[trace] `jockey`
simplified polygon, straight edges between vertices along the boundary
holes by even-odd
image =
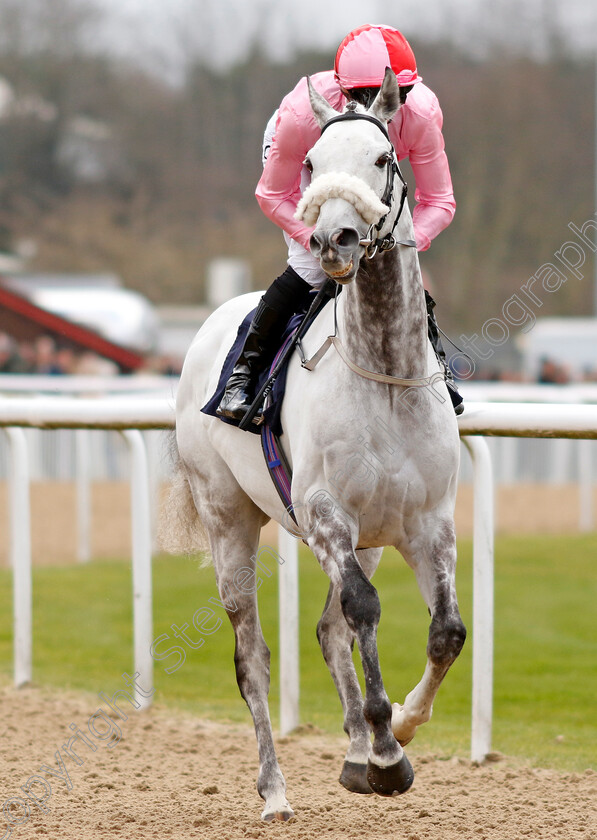
[[[217,413],[240,421],[251,406],[255,381],[267,362],[268,354],[292,314],[302,309],[312,288],[319,288],[328,278],[309,249],[309,239],[312,231],[294,218],[297,205],[311,175],[302,162],[321,134],[311,108],[306,78],[302,78],[294,89],[285,97],[266,127],[263,150],[264,169],[256,190],[256,197],[263,212],[282,229],[289,249],[287,268],[272,284],[260,300],[241,352],[229,379]],[[401,107],[387,128],[399,160],[408,157],[416,182],[413,220],[417,250],[428,250],[432,240],[453,220],[455,203],[442,132],[442,115],[437,96],[421,82],[412,48],[400,32],[388,26],[364,25],[352,31],[344,38],[337,51],[334,70],[311,75],[311,83],[337,111],[342,112],[350,99],[367,107],[371,106],[379,90],[388,66],[395,72],[400,89]],[[429,339],[448,372],[448,389],[457,414],[463,410],[462,401],[445,363],[445,357],[433,311],[434,301],[426,291]]]

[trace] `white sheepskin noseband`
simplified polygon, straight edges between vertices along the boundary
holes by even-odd
[[[367,224],[376,224],[388,212],[388,208],[381,201],[365,181],[357,176],[340,172],[329,172],[315,178],[305,191],[297,207],[295,214],[295,219],[302,221],[309,227],[316,223],[322,206],[328,199],[339,198],[348,201]]]

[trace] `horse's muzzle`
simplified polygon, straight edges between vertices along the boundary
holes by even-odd
[[[311,252],[320,262],[322,268],[332,279],[348,281],[355,275],[355,266],[358,262],[358,253],[360,246],[361,235],[355,228],[347,227],[333,230],[317,229],[312,233],[309,244]]]

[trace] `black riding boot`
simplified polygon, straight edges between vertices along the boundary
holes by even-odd
[[[446,383],[448,390],[456,415],[460,415],[464,410],[463,399],[458,391],[451,371],[446,360],[446,355],[441,340],[438,325],[433,311],[436,304],[434,300],[429,293],[425,289],[425,295],[428,319],[428,336],[434,350],[438,359],[444,368],[446,376]]]
[[[254,397],[254,387],[259,374],[267,365],[275,342],[280,336],[290,317],[296,312],[300,311],[308,298],[311,287],[288,265],[286,270],[274,281],[261,299],[249,328],[243,347],[227,383],[223,397],[216,411],[218,415],[241,421],[252,404]]]
[[[283,328],[281,314],[270,306],[261,298],[245,339],[243,347],[232,372],[227,382],[224,394],[217,411],[218,415],[238,420],[242,419],[252,404],[253,398],[253,387],[258,375],[266,366],[268,359],[265,351],[269,348],[271,336]]]

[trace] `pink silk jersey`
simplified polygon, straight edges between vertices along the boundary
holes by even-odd
[[[442,131],[443,118],[437,97],[427,86],[419,81],[408,94],[406,101],[388,126],[390,136],[399,160],[409,158],[416,184],[413,218],[417,248],[420,252],[429,248],[432,239],[451,223],[456,205]],[[302,78],[297,85],[283,100],[279,108],[274,136],[256,192],[258,202],[265,215],[308,250],[311,230],[293,218],[296,207],[310,176],[303,164],[304,158],[321,134],[310,105],[306,78]],[[314,86],[336,110],[342,111],[346,102],[332,71],[325,71],[310,77]]]

